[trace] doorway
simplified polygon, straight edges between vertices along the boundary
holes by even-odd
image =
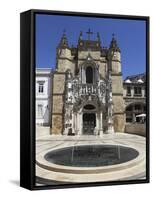
[[[86,135],[94,135],[94,131],[96,126],[96,117],[95,113],[84,113],[83,116],[83,134]]]

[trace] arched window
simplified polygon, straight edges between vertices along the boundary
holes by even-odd
[[[95,108],[96,107],[90,104],[88,104],[84,106],[84,109],[89,110],[94,110]]]
[[[137,103],[133,104],[130,104],[130,105],[126,107],[126,122],[140,122],[141,120],[141,118],[137,116],[139,116],[141,114],[145,114],[145,105],[142,103]]]
[[[89,66],[89,67],[86,68],[86,83],[90,83],[89,84],[93,83],[93,68]]]

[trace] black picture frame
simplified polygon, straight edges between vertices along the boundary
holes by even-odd
[[[20,186],[32,190],[49,189],[60,188],[64,188],[85,187],[98,186],[117,185],[130,184],[149,183],[149,107],[149,45],[149,17],[147,16],[116,15],[112,14],[85,13],[79,12],[60,11],[38,10],[30,10],[20,14]],[[89,17],[97,17],[119,19],[125,19],[146,20],[146,117],[147,115],[146,122],[146,179],[138,180],[118,181],[100,182],[88,183],[70,184],[54,186],[49,185],[41,186],[35,186],[35,123],[35,52],[35,18],[36,14],[57,15],[76,16]]]

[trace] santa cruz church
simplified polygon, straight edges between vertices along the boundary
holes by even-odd
[[[89,31],[85,33],[80,32],[77,46],[69,46],[68,39],[64,32],[57,47],[56,58],[56,67],[52,75],[52,84],[51,107],[51,114],[50,118],[51,122],[51,134],[74,135],[99,135],[117,132],[124,132],[125,124],[123,90],[123,86],[120,49],[113,34],[109,47],[104,47],[99,33],[97,33],[95,38],[89,28]]]

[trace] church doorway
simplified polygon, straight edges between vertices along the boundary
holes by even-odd
[[[94,133],[94,132],[96,125],[96,114],[94,113],[84,113],[83,116],[83,134],[86,135],[93,135]]]

